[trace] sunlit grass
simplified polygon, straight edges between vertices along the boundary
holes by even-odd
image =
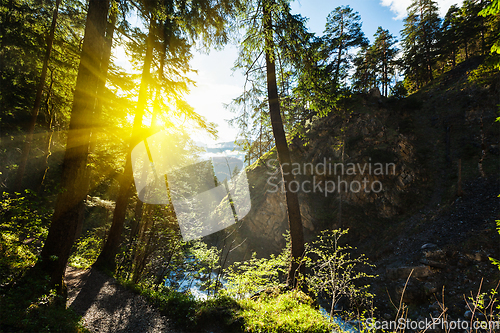
[[[245,322],[246,332],[331,332],[331,325],[327,318],[322,315],[319,311],[313,307],[313,300],[302,292],[298,291],[290,291],[285,293],[277,295],[264,295],[255,299],[244,299],[239,302],[242,308],[241,314]]]

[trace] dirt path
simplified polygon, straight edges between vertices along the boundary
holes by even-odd
[[[73,309],[77,314],[81,315],[85,327],[93,332],[101,333],[106,332],[166,332],[173,333],[178,331],[171,328],[172,324],[142,297],[131,292],[119,285],[111,278],[96,270],[80,270],[68,267],[66,271],[65,281],[68,287],[68,295],[67,306]]]

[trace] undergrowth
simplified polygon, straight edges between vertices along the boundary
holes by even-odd
[[[294,290],[283,293],[275,292],[268,293],[264,293],[257,297],[250,299],[244,299],[238,302],[242,308],[240,314],[245,324],[245,332],[271,332],[275,333],[296,332],[309,332],[313,333],[320,332],[331,332],[332,325],[327,318],[320,313],[320,311],[313,306],[313,300],[301,291]]]
[[[0,203],[0,332],[68,332],[88,332],[79,323],[79,316],[65,306],[65,299],[61,296],[56,294],[55,290],[49,288],[49,278],[33,271],[33,267],[38,259],[45,238],[47,234],[52,212],[44,200],[31,191],[26,190],[23,194],[19,193],[12,195],[3,192]]]

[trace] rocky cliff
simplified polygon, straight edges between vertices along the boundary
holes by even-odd
[[[500,255],[500,240],[496,232],[494,220],[499,218],[500,211],[496,194],[500,193],[499,180],[499,131],[494,122],[500,101],[500,74],[485,69],[480,57],[461,64],[417,93],[401,100],[370,95],[355,95],[339,103],[339,110],[323,118],[311,118],[304,126],[304,132],[291,140],[290,146],[296,182],[290,189],[298,191],[306,241],[310,241],[322,230],[329,228],[350,228],[348,243],[368,256],[378,267],[375,272],[380,275],[373,284],[375,292],[399,297],[409,270],[416,267],[418,274],[410,280],[410,289],[406,301],[425,304],[444,286],[453,291],[451,299],[466,289],[474,290],[481,274],[472,273],[464,280],[456,280],[461,267],[478,267],[491,285],[499,273],[485,258]],[[280,180],[281,176],[275,152],[271,151],[247,169],[252,205],[250,213],[230,230],[238,247],[230,253],[229,261],[248,259],[254,251],[261,257],[281,251],[285,242],[283,235],[288,228],[285,199]],[[389,303],[386,299],[379,306],[389,312]]]

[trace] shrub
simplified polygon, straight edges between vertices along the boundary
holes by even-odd
[[[49,277],[40,275],[38,272],[30,272],[17,281],[16,285],[0,296],[0,331],[4,330],[18,332],[87,332],[82,326],[79,321],[80,317],[74,313],[71,309],[66,309],[65,299],[63,296],[57,295],[55,289],[49,289]]]
[[[500,260],[494,258],[490,258],[490,261],[500,269]],[[500,220],[496,220],[497,229],[499,234],[500,234]],[[500,198],[500,195],[499,196]]]
[[[280,275],[286,274],[286,264],[281,256],[276,257],[272,255],[268,258],[256,258],[255,252],[247,262],[239,262],[234,264],[228,268],[226,278],[227,282],[225,288],[226,292],[233,297],[240,299],[250,296],[260,291],[270,287],[276,286],[280,284]]]
[[[158,307],[160,311],[172,319],[177,326],[187,328],[191,328],[195,326],[196,322],[196,314],[198,307],[198,303],[194,297],[194,296],[189,293],[185,293],[173,291],[167,292],[163,290],[156,291],[149,288],[140,289],[141,294],[150,300],[151,303]]]
[[[68,265],[81,269],[85,269],[89,267],[94,263],[98,256],[102,248],[103,239],[94,232],[89,232],[86,236],[81,238],[76,245],[75,248],[68,261]]]
[[[0,285],[9,283],[20,277],[28,268],[34,265],[36,261],[44,240],[47,235],[52,211],[44,207],[45,203],[30,190],[26,190],[24,194],[11,195],[5,192],[1,195],[0,203]]]
[[[357,303],[357,306],[361,306],[374,296],[367,292],[369,285],[357,286],[354,283],[362,279],[375,277],[366,273],[359,271],[360,266],[372,266],[363,255],[356,257],[351,257],[351,253],[352,247],[340,244],[340,238],[349,231],[339,229],[334,231],[328,230],[324,231],[318,236],[316,241],[306,245],[306,254],[303,260],[305,265],[309,268],[310,273],[305,276],[305,281],[310,289],[317,295],[326,294],[331,300],[330,318],[333,320],[335,307],[342,297],[347,297],[353,303]]]

